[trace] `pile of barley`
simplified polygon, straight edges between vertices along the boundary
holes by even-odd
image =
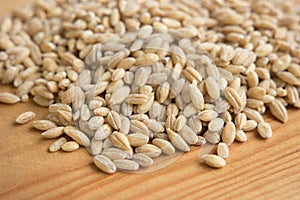
[[[18,9],[0,21],[0,81],[4,84],[11,84],[17,88],[15,93],[0,93],[0,102],[11,104],[28,101],[31,95],[34,102],[43,107],[49,107],[49,114],[46,120],[33,121],[33,127],[43,131],[42,136],[46,138],[58,138],[49,148],[50,153],[60,150],[73,151],[84,145],[94,158],[94,162],[103,172],[112,173],[117,170],[135,170],[153,165],[156,156],[173,154],[177,151],[188,152],[191,145],[202,145],[208,142],[217,145],[217,155],[209,154],[202,157],[205,163],[215,168],[224,167],[229,153],[229,147],[234,141],[243,142],[247,140],[246,132],[256,129],[262,138],[272,138],[272,129],[261,115],[268,110],[278,119],[285,123],[288,119],[286,107],[289,105],[300,109],[299,93],[300,87],[300,9],[291,1],[191,0],[166,0],[162,1],[130,0],[79,0],[75,1],[61,0],[39,0],[34,3]],[[31,112],[26,112],[17,117],[16,122],[22,124],[31,121],[36,115]]]

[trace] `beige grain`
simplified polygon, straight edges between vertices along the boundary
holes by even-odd
[[[43,132],[42,135],[45,138],[57,138],[61,136],[64,132],[64,127],[55,127]]]
[[[164,139],[158,138],[156,138],[152,140],[152,144],[156,145],[157,146],[161,149],[163,153],[169,155],[175,153],[175,149],[173,145],[168,141]]]
[[[193,131],[189,126],[185,125],[183,125],[183,126],[178,132],[178,133],[186,142],[187,143],[190,145],[195,144],[197,142],[198,138],[196,132]]]
[[[218,85],[216,81],[216,80],[211,77],[207,77],[209,78],[206,78],[205,82],[206,90],[210,97],[214,99],[218,99],[220,96],[220,90]]]
[[[78,130],[74,129],[72,129],[64,128],[64,130],[65,134],[72,138],[75,141],[79,144],[86,147],[90,146],[90,139],[82,132]]]
[[[33,121],[32,126],[37,129],[40,130],[45,131],[56,127],[56,124],[53,122],[49,120],[35,120],[37,121]]]
[[[247,120],[245,124],[242,129],[244,131],[249,131],[254,130],[257,126],[257,122],[254,120]]]
[[[207,132],[204,133],[203,136],[205,138],[205,142],[206,141],[212,144],[218,144],[221,140],[220,134],[215,132],[212,133],[207,131]]]
[[[123,159],[127,158],[128,156],[129,158],[129,153],[125,151],[118,148],[111,147],[107,148],[105,148],[105,143],[103,143],[103,149],[101,153],[101,155],[105,156],[112,160]]]
[[[118,160],[113,160],[113,163],[117,166],[115,167],[119,170],[126,170],[130,171],[139,169],[139,164],[136,162],[132,160],[124,159],[120,159]]]
[[[270,124],[266,122],[260,122],[262,123],[258,123],[257,129],[260,136],[265,139],[267,138],[271,138],[272,136],[272,130]]]
[[[17,96],[11,93],[5,92],[1,93],[0,94],[0,103],[13,104],[14,104],[20,101],[20,98]]]
[[[53,143],[49,146],[49,152],[55,152],[61,149],[62,145],[67,142],[67,139],[64,137],[62,137],[60,138]]]
[[[224,120],[221,118],[217,118],[213,119],[213,120],[209,122],[208,127],[208,131],[211,132],[220,132],[224,125]]]
[[[222,158],[216,155],[208,154],[206,155],[201,158],[204,162],[206,164],[211,167],[216,168],[221,168],[226,166],[226,161]]]
[[[153,165],[154,162],[153,159],[146,155],[145,154],[137,153],[138,154],[134,154],[132,160],[136,162],[142,167],[148,167],[152,165]]]
[[[16,118],[16,123],[19,124],[25,124],[29,122],[35,118],[36,116],[36,114],[34,112],[30,111],[22,113]]]
[[[150,157],[150,158],[154,158],[159,156],[162,152],[162,150],[158,147],[152,144],[147,144],[140,146],[135,149],[135,152],[138,153],[142,153]]]
[[[131,146],[135,147],[142,146],[148,143],[149,141],[149,137],[143,134],[137,133],[133,133],[128,135],[127,136],[128,140]]]
[[[288,121],[288,115],[287,111],[285,107],[279,100],[276,100],[272,102],[269,106],[271,112],[273,116],[274,116],[282,122],[284,123]]]
[[[236,128],[233,122],[230,122],[226,124],[223,129],[221,134],[222,140],[222,141],[228,145],[228,146],[232,144],[236,136]]]
[[[241,108],[243,104],[241,98],[236,90],[230,87],[227,87],[225,90],[225,96],[230,105],[232,105],[234,109],[239,109]]]
[[[112,127],[117,130],[121,127],[121,116],[116,112],[112,110],[112,111],[109,112],[107,116],[107,120],[109,124]]]
[[[177,133],[168,128],[167,131],[168,136],[171,142],[174,146],[180,150],[185,152],[190,151],[190,147],[189,146],[181,136]]]
[[[62,144],[61,149],[66,152],[72,152],[77,150],[78,148],[79,150],[79,144],[77,142],[73,141],[68,141],[70,142],[64,142],[66,143]]]
[[[247,136],[243,130],[237,130],[236,134],[236,138],[235,139],[240,142],[244,142],[247,141]]]
[[[99,155],[101,152],[103,148],[103,144],[102,140],[97,140],[94,138],[93,138],[90,143],[90,148],[91,154],[95,156],[95,155]]]
[[[248,119],[254,120],[258,123],[261,122],[265,121],[264,120],[261,114],[257,111],[253,109],[245,107],[243,110],[243,111],[246,115]]]
[[[218,144],[217,149],[217,155],[220,157],[226,159],[224,158],[228,158],[229,154],[229,149],[227,144],[226,143],[222,143],[222,142]]]
[[[95,165],[102,171],[106,173],[114,173],[116,170],[116,166],[110,159],[105,156],[101,155],[96,155],[98,156],[95,156],[93,160]]]
[[[214,119],[218,117],[218,113],[216,111],[212,110],[204,110],[203,112],[202,110],[199,114],[199,119],[202,121],[208,122],[213,120]]]
[[[132,146],[131,148],[130,143],[128,139],[128,138],[123,134],[119,132],[115,131],[111,134],[110,134],[109,138],[115,147],[122,149],[126,151],[132,151]]]

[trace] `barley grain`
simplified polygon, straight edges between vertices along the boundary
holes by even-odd
[[[247,120],[245,124],[242,129],[244,131],[249,131],[254,130],[257,126],[257,122],[254,120]]]
[[[216,168],[221,168],[226,166],[226,161],[222,158],[216,155],[208,154],[201,158],[203,159],[204,163],[211,167]]]
[[[53,143],[49,146],[49,152],[55,152],[61,149],[62,145],[67,142],[67,139],[64,137],[62,137],[60,138]]]
[[[95,156],[95,155],[99,155],[101,152],[103,148],[103,142],[101,140],[97,140],[94,138],[91,140],[90,147],[91,154]]]
[[[115,147],[122,149],[126,151],[132,151],[132,146],[131,148],[130,143],[127,137],[123,134],[116,131],[115,131],[111,134],[110,134],[109,138]]]
[[[40,130],[45,131],[56,127],[56,124],[53,122],[49,120],[35,120],[37,121],[33,121],[32,126],[37,129]]]
[[[266,122],[260,122],[262,123],[258,123],[257,129],[260,136],[265,139],[267,138],[271,138],[272,136],[272,130],[270,124]]]
[[[136,153],[142,153],[150,157],[150,158],[154,158],[159,156],[161,154],[162,150],[156,146],[151,144],[144,144],[144,145],[137,147],[135,150]]]
[[[287,111],[285,107],[279,100],[276,100],[272,102],[269,106],[271,112],[273,116],[274,116],[282,122],[284,123],[287,122],[288,118],[288,116]]]
[[[14,104],[20,101],[20,98],[17,96],[11,93],[5,92],[1,93],[0,94],[0,103],[13,104]]]
[[[72,129],[64,128],[64,130],[65,134],[72,138],[75,141],[79,144],[86,147],[90,146],[90,139],[82,132],[78,130],[74,129]]]
[[[148,143],[149,141],[149,137],[143,134],[137,133],[132,133],[134,134],[129,134],[127,137],[129,142],[131,146],[135,147],[142,146]]]
[[[35,118],[36,116],[36,114],[34,112],[30,111],[22,113],[16,118],[16,123],[21,124],[25,124],[29,122]]]
[[[99,155],[95,156],[93,160],[95,164],[98,168],[104,172],[109,173],[114,173],[116,170],[116,165],[108,158],[102,155]]]
[[[63,134],[64,132],[64,127],[56,127],[52,128],[48,130],[43,132],[42,135],[45,138],[57,138]]]
[[[217,155],[220,157],[226,159],[224,158],[228,158],[229,154],[229,149],[226,143],[219,143],[217,147]]]
[[[111,147],[105,148],[105,144],[103,142],[103,149],[101,153],[101,155],[105,156],[112,160],[123,159],[132,157],[130,156],[131,152],[127,152],[118,148]]]
[[[78,143],[73,141],[68,141],[70,142],[64,142],[66,143],[62,144],[61,149],[66,152],[70,152],[75,151],[78,149],[79,149],[79,145]]]
[[[220,134],[215,132],[213,133],[211,133],[207,131],[207,132],[204,133],[203,136],[205,138],[205,142],[206,141],[212,144],[217,144],[219,143],[221,139]]]
[[[136,162],[132,160],[122,159],[118,159],[120,160],[113,160],[113,162],[116,166],[118,170],[128,170],[130,171],[139,169],[139,164]]]
[[[224,125],[224,120],[221,118],[217,118],[213,119],[213,120],[209,122],[208,127],[208,131],[211,132],[220,132]]]
[[[193,131],[189,126],[185,125],[183,125],[183,126],[178,132],[181,137],[190,145],[195,144],[197,142],[198,138],[196,132]]]
[[[247,141],[247,136],[243,130],[237,130],[236,134],[236,138],[235,139],[240,142],[244,142]]]
[[[139,154],[134,154],[132,160],[136,162],[142,167],[147,167],[151,166],[154,162],[153,159],[148,156],[147,155],[138,153]]]
[[[156,138],[152,140],[152,143],[157,146],[161,149],[163,153],[169,155],[175,153],[175,149],[173,145],[168,141],[164,139],[158,138]]]
[[[228,145],[228,146],[232,144],[236,136],[236,128],[233,122],[228,122],[230,123],[227,123],[223,129],[221,136],[222,137],[222,141]]]
[[[190,151],[190,147],[189,146],[181,136],[177,133],[168,128],[167,131],[168,136],[171,142],[174,146],[180,150],[185,152]]]

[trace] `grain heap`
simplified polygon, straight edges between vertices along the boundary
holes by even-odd
[[[217,155],[208,154],[202,157],[205,163],[215,168],[224,167],[229,153],[229,146],[235,141],[243,142],[247,140],[246,132],[256,129],[262,138],[272,138],[271,126],[263,120],[262,114],[269,110],[273,116],[284,123],[288,120],[286,106],[300,107],[299,95],[300,75],[300,10],[290,1],[280,1],[201,0],[168,0],[162,1],[128,0],[111,1],[107,0],[92,1],[40,0],[35,3],[21,7],[0,21],[0,79],[3,84],[11,84],[17,88],[15,94],[7,93],[0,93],[0,102],[13,104],[20,101],[27,102],[32,94],[34,102],[43,107],[49,107],[48,119],[34,121],[32,126],[43,131],[42,136],[46,138],[59,138],[48,148],[51,153],[59,150],[72,151],[84,145],[94,157],[95,164],[103,171],[110,173],[120,170],[134,170],[152,165],[153,159],[161,154],[171,154],[177,151],[190,151],[190,145],[203,145],[206,141],[217,145]],[[19,116],[16,120],[24,124],[34,118],[34,113]]]

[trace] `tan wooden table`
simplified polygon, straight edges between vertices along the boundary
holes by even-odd
[[[37,112],[37,120],[46,116],[48,110],[36,106],[32,103],[20,103],[14,106],[0,104],[0,199],[10,200],[23,199],[159,199],[280,199],[300,199],[300,111],[289,110],[289,121],[284,125],[276,121],[271,117],[266,117],[266,121],[270,121],[273,128],[273,138],[266,140],[261,140],[256,132],[248,133],[248,140],[245,144],[235,143],[231,146],[230,156],[227,160],[227,167],[217,170],[207,167],[199,162],[199,149],[195,149],[179,158],[174,164],[160,170],[148,173],[132,174],[119,172],[112,175],[102,173],[92,164],[92,159],[83,147],[75,153],[68,153],[60,152],[51,154],[46,151],[52,141],[42,139],[39,131],[33,130],[30,124],[19,126],[14,124],[14,120],[19,113],[30,110]],[[19,0],[0,0],[0,15],[6,13],[16,6],[27,2]],[[10,87],[0,85],[0,92],[14,90]]]

